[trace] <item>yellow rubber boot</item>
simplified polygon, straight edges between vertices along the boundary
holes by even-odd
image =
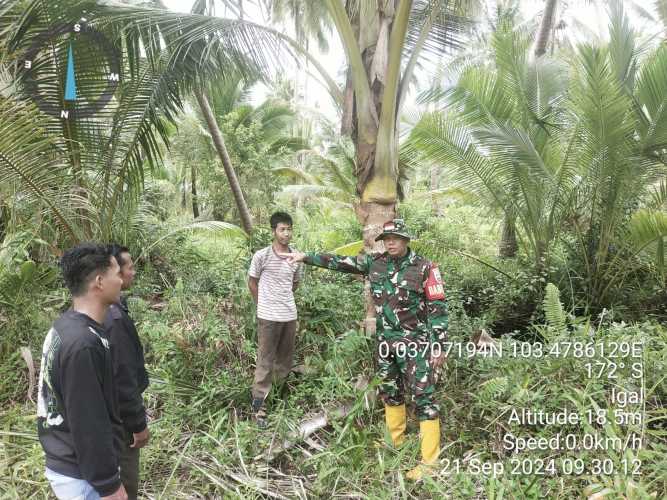
[[[422,479],[424,475],[430,475],[433,471],[432,466],[436,465],[440,451],[440,423],[439,419],[428,420],[420,421],[420,428],[422,463],[407,473],[406,477],[411,480],[418,481]]]
[[[396,448],[404,443],[404,435],[406,428],[406,408],[404,403],[403,405],[395,406],[385,405],[385,415],[386,425],[393,443]]]

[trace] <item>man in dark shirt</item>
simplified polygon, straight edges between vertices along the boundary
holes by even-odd
[[[108,499],[125,500],[127,496],[120,479],[118,459],[121,428],[109,341],[102,324],[110,304],[118,302],[122,283],[119,266],[107,247],[93,244],[82,244],[66,251],[62,257],[61,264],[64,280],[73,297],[73,306],[55,321],[44,342],[40,370],[38,404],[38,435],[46,456],[46,475],[57,498],[62,499],[80,498],[86,500]]]
[[[142,395],[148,384],[148,377],[144,363],[143,348],[134,323],[128,313],[127,300],[123,297],[120,301],[110,306],[104,325],[109,335],[113,349],[114,376],[118,392],[120,415],[125,433],[120,455],[121,479],[130,499],[136,499],[138,494],[139,480],[139,461],[140,449],[148,443],[149,435]],[[136,272],[132,258],[127,247],[110,244],[110,251],[120,265],[123,291],[129,289],[133,283]]]

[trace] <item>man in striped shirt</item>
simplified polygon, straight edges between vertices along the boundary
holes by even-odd
[[[257,307],[257,326],[258,346],[256,367],[252,392],[252,410],[254,418],[260,426],[265,426],[266,413],[263,408],[264,401],[271,388],[272,380],[281,381],[288,375],[292,367],[296,329],[297,311],[293,293],[296,289],[303,273],[303,268],[301,264],[290,262],[277,254],[295,251],[289,246],[292,236],[293,222],[291,216],[284,212],[276,212],[270,218],[273,240],[271,245],[256,252],[250,264],[248,285]]]

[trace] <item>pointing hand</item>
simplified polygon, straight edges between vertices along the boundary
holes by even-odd
[[[304,253],[297,252],[293,252],[291,253],[278,253],[279,256],[287,259],[288,263],[292,264],[293,263],[303,262],[306,256]]]

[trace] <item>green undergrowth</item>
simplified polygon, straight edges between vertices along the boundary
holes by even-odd
[[[129,302],[144,343],[151,384],[145,395],[150,419],[151,443],[142,453],[142,494],[148,498],[522,498],[574,498],[600,493],[602,498],[662,498],[667,492],[667,445],[665,439],[665,363],[667,359],[667,330],[654,320],[624,323],[611,311],[597,316],[576,316],[554,288],[544,296],[546,276],[529,273],[519,259],[498,263],[492,247],[494,227],[462,208],[449,229],[431,217],[417,218],[419,234],[443,269],[449,297],[451,348],[438,385],[442,427],[442,463],[435,476],[415,486],[404,475],[419,460],[418,423],[410,416],[407,443],[396,451],[385,434],[383,409],[375,394],[374,342],[361,332],[363,283],[352,276],[309,268],[297,294],[299,321],[296,361],[300,368],[268,397],[269,426],[259,430],[249,419],[250,388],[256,353],[255,311],[246,287],[246,272],[252,250],[267,243],[266,232],[253,242],[221,240],[205,235],[186,236],[166,242],[140,264],[140,275]],[[0,372],[0,498],[48,498],[49,491],[43,475],[43,453],[36,438],[35,405],[27,397],[29,375],[18,347],[29,347],[36,361],[49,324],[68,303],[65,291],[51,282],[36,288],[10,312],[3,312]],[[544,426],[510,423],[511,411],[531,408],[554,412],[564,408],[581,414],[608,406],[612,386],[645,390],[641,422]],[[596,433],[626,439],[633,431],[643,438],[638,450],[537,450],[515,453],[502,445],[505,434],[552,439],[559,433],[580,439]],[[641,357],[626,361],[613,377],[589,376],[586,356],[556,356],[555,347],[572,343],[592,344],[600,342],[642,342]],[[322,221],[311,215],[298,225],[295,246],[302,250],[332,248],[360,238],[350,216],[337,218],[338,233],[328,235],[330,247],[318,243],[316,230]],[[347,412],[302,440],[292,437],[298,426],[344,404]],[[483,329],[495,335],[495,355],[470,354],[473,338]],[[623,466],[641,460],[641,475],[624,475]],[[462,236],[462,230],[479,222],[481,229],[475,237]],[[586,466],[580,473],[564,471],[562,463],[578,465],[577,459]],[[560,465],[553,475],[537,468],[551,460]],[[594,463],[611,464],[611,473],[594,473]],[[642,363],[642,379],[632,377],[632,362]],[[550,355],[537,356],[537,340]],[[453,250],[478,257],[482,263]]]

